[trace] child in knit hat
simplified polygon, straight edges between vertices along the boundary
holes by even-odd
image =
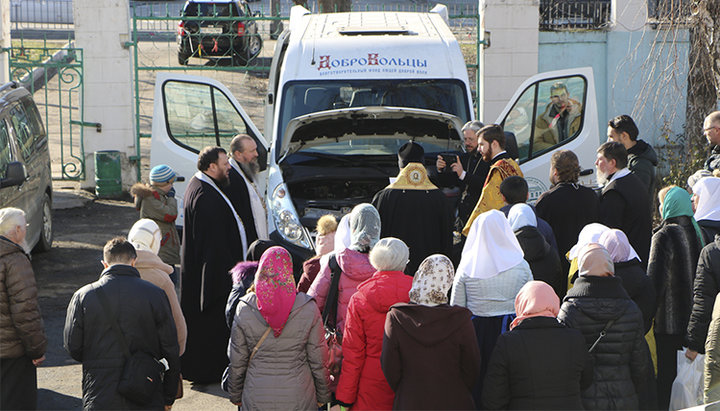
[[[173,186],[177,174],[168,166],[163,164],[153,167],[150,171],[149,176],[150,184],[138,183],[132,186],[130,192],[134,197],[136,209],[140,211],[140,218],[147,218],[156,222],[160,228],[162,236],[158,255],[163,262],[172,266],[180,263],[180,245],[179,236],[174,224],[178,215],[177,201],[174,196],[175,192]],[[177,269],[171,276],[173,283],[177,284]]]

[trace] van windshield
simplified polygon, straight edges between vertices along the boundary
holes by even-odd
[[[459,80],[448,79],[430,80],[413,80],[409,79],[397,80],[373,80],[348,80],[298,81],[288,82],[284,89],[277,135],[282,137],[290,120],[299,116],[315,112],[352,107],[385,106],[406,107],[433,110],[452,114],[460,118],[463,123],[470,119],[470,111],[465,85]]]

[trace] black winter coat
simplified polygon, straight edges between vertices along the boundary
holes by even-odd
[[[650,330],[656,310],[656,293],[652,282],[639,262],[636,258],[631,260],[614,264],[615,272],[615,277],[621,278],[623,287],[630,297],[637,305],[642,312],[645,334]]]
[[[708,220],[699,220],[697,222],[701,229],[703,235],[704,243],[708,244],[712,243],[715,239],[716,235],[720,234],[720,221]]]
[[[692,308],[693,294],[693,285],[699,256],[701,249],[700,243],[690,217],[680,216],[664,220],[652,238],[652,244],[647,273],[654,285],[656,291],[657,307],[655,316],[654,329],[655,334],[674,335],[684,336],[686,332]]]
[[[687,347],[700,353],[704,353],[708,330],[712,317],[713,307],[717,296],[720,291],[720,237],[703,248],[700,254],[698,262],[693,291],[693,304],[690,318],[687,329],[686,340]]]
[[[64,332],[64,346],[72,358],[82,363],[83,373],[83,408],[106,410],[133,409],[163,409],[164,405],[173,405],[177,392],[180,372],[179,349],[172,312],[165,292],[161,288],[141,279],[136,268],[126,265],[113,265],[105,270],[98,281],[83,287],[74,294],[68,307]],[[151,403],[143,406],[131,402],[117,392],[117,388],[125,361],[121,343],[106,316],[94,287],[102,287],[110,308],[127,342],[131,353],[142,351],[152,354],[156,359],[165,358],[170,368],[165,374],[162,389],[157,392]]]
[[[594,380],[591,386],[582,392],[583,408],[601,410],[630,409],[634,410],[650,405],[639,400],[650,398],[651,385],[654,381],[652,365],[648,348],[644,336],[642,313],[623,288],[621,280],[615,277],[596,277],[584,276],[579,278],[568,292],[561,307],[558,319],[566,325],[581,331],[584,337],[587,349],[593,345],[610,320],[616,319],[608,330],[606,335],[597,345],[592,355],[594,363]]]
[[[552,228],[557,244],[562,266],[565,273],[569,270],[569,263],[565,257],[567,253],[576,243],[580,232],[585,225],[598,221],[598,208],[599,200],[597,194],[591,189],[578,184],[568,183],[559,183],[552,187],[546,192],[541,195],[536,204],[536,213],[538,217],[546,220]]]
[[[648,195],[647,188],[638,177],[632,173],[611,182],[604,187],[600,196],[599,213],[599,222],[611,228],[615,228],[624,232],[628,238],[629,242],[638,254],[642,263],[647,263],[651,241],[652,227],[652,214],[650,208],[650,199]]]
[[[577,330],[568,328],[552,317],[532,317],[524,320],[512,330],[499,336],[490,361],[484,383],[482,396],[485,409],[520,409],[525,410],[552,409],[582,409],[582,405],[580,393],[592,383],[592,366],[583,335]]]
[[[552,287],[558,296],[564,295],[566,286],[566,282],[561,272],[560,261],[558,254],[543,237],[535,226],[525,226],[514,231],[515,235],[519,242],[524,254],[524,258],[530,266],[534,279],[545,282]]]
[[[456,186],[460,188],[461,192],[460,199],[457,205],[457,216],[462,222],[461,228],[466,224],[468,219],[480,197],[486,179],[490,169],[490,164],[482,159],[482,155],[476,150],[471,153],[462,153],[458,155],[466,175],[464,180],[460,180],[456,173],[451,171],[449,163],[446,167],[448,169],[438,173],[437,182],[440,187],[449,187]]]

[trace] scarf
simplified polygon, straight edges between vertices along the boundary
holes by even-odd
[[[453,284],[454,276],[454,269],[451,260],[446,256],[439,254],[435,254],[428,257],[423,260],[414,276],[411,289],[409,292],[409,298],[411,302],[428,306],[434,306],[448,303],[448,291]]]
[[[498,210],[491,210],[479,215],[472,224],[465,244],[462,251],[461,259],[457,272],[472,278],[488,279],[521,263],[524,255],[519,243],[503,213]]]
[[[533,280],[525,284],[518,293],[515,299],[515,311],[517,316],[510,325],[511,330],[522,322],[524,319],[541,316],[554,318],[558,315],[560,307],[560,302],[558,297],[550,286],[542,281],[537,281]]]
[[[368,252],[378,241],[380,237],[381,220],[378,212],[372,204],[363,203],[354,207],[349,217],[350,235],[351,240],[349,248],[355,251],[362,252]]]
[[[237,212],[228,198],[209,176],[199,170],[194,176],[194,177],[203,182],[209,185],[215,189],[220,195],[226,203],[232,212],[234,217],[240,234],[242,247],[242,255],[246,255],[248,246],[244,226]]]
[[[696,209],[694,215],[695,221],[705,220],[720,221],[720,178],[714,177],[705,177],[697,182],[692,188],[696,196]]]
[[[601,245],[597,243],[588,243],[579,250],[578,257],[578,266],[579,276],[586,276],[609,277],[614,276],[614,265],[608,251]]]
[[[248,179],[243,172],[240,166],[235,159],[231,157],[229,161],[232,167],[236,170],[243,180],[246,185],[249,196],[251,210],[257,235],[259,239],[265,240],[269,239],[268,234],[266,210],[265,202],[263,200],[255,184]]]
[[[572,260],[578,257],[578,253],[580,249],[588,243],[597,242],[601,234],[610,229],[610,228],[602,224],[598,223],[590,223],[585,226],[581,231],[578,236],[578,242],[571,249],[568,253],[568,260]]]
[[[350,218],[350,214],[345,214],[341,219],[339,223],[335,234],[333,251],[337,253],[346,249],[350,247],[351,241],[350,224],[349,222]]]
[[[606,248],[614,263],[619,263],[629,261],[633,259],[638,259],[640,262],[640,258],[632,246],[631,246],[627,237],[623,231],[616,229],[610,229],[601,234],[597,242],[601,245]]]
[[[520,203],[512,206],[508,214],[508,220],[510,225],[513,230],[517,230],[523,227],[528,226],[537,227],[537,218],[532,208],[528,205],[524,203]]]
[[[262,256],[259,263],[255,281],[255,290],[257,298],[257,306],[262,316],[272,329],[276,338],[280,336],[294,304],[296,296],[296,288],[293,276],[292,260],[288,251],[281,247],[275,246],[268,249]]]
[[[682,216],[689,216],[699,241],[700,247],[704,246],[704,242],[701,229],[693,216],[692,203],[690,195],[686,190],[676,186],[670,189],[667,193],[662,203],[661,214],[662,219],[665,220],[675,217]]]
[[[415,190],[434,190],[439,188],[431,183],[427,174],[425,167],[420,163],[409,163],[407,166],[401,169],[395,181],[387,186],[386,188],[392,189]]]

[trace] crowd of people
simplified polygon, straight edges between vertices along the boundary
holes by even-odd
[[[161,164],[150,171],[149,184],[137,184],[132,191],[140,217],[125,237],[110,239],[103,249],[104,269],[98,280],[77,290],[68,307],[64,335],[65,348],[83,367],[83,406],[88,409],[169,408],[182,394],[182,379],[198,384],[219,383],[239,409],[316,409],[327,405],[361,409],[668,409],[679,350],[691,361],[705,353],[704,400],[720,401],[720,246],[720,166],[720,111],[705,120],[704,131],[713,151],[704,168],[691,176],[686,187],[656,187],[656,156],[629,116],[619,116],[608,122],[608,141],[596,149],[597,191],[579,184],[580,164],[573,151],[559,150],[552,154],[549,178],[553,186],[529,206],[528,185],[517,162],[505,151],[506,135],[500,126],[469,122],[463,129],[466,153],[453,159],[438,155],[433,172],[426,170],[424,149],[410,141],[398,150],[399,175],[369,203],[358,204],[339,221],[330,214],[318,219],[315,257],[300,262],[268,236],[266,206],[256,184],[258,170],[256,143],[249,135],[237,135],[231,142],[229,155],[222,147],[208,147],[199,152],[197,169],[185,192],[182,242],[173,227],[178,214],[173,183],[177,177],[171,167]],[[0,208],[0,335],[2,408],[35,408],[37,367],[43,360],[47,343],[37,303],[37,289],[24,242],[25,218],[21,209]],[[442,189],[459,186],[460,197],[451,205]]]

